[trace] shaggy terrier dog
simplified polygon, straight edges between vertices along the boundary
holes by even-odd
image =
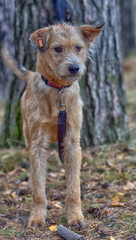
[[[83,224],[84,220],[81,208],[80,187],[81,150],[80,143],[80,131],[82,124],[82,108],[83,104],[79,92],[79,85],[78,81],[85,70],[85,63],[87,59],[88,51],[93,40],[99,35],[102,30],[102,26],[94,27],[88,25],[78,26],[74,26],[63,23],[62,24],[54,25],[37,30],[30,37],[31,43],[38,49],[36,68],[36,72],[28,71],[24,69],[20,69],[15,61],[11,58],[7,48],[4,42],[1,50],[4,61],[17,76],[27,82],[27,86],[21,98],[21,109],[23,121],[23,130],[26,146],[29,152],[30,165],[31,171],[32,195],[32,207],[29,222],[29,226],[40,226],[45,223],[47,202],[45,194],[46,170],[46,163],[49,156],[48,148],[50,143],[59,141],[59,154],[65,170],[67,192],[66,193],[66,200],[67,218],[68,224]],[[61,124],[58,123],[58,117]]]

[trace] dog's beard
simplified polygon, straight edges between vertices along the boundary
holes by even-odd
[[[73,82],[79,80],[81,76],[80,74],[71,75],[73,74],[70,75],[69,73],[69,75],[65,75],[59,76],[60,78],[66,80],[64,81],[69,81]]]
[[[83,64],[79,67],[79,71],[75,74],[73,74],[68,71],[68,66],[70,65],[63,66],[65,65],[61,65],[58,67],[57,68],[55,67],[50,63],[49,65],[53,72],[56,77],[62,80],[63,80],[67,81],[71,83],[80,79],[84,72],[86,68],[84,64]]]
[[[56,69],[55,73],[57,77],[58,77],[67,81],[69,81],[73,82],[79,80],[84,73],[85,69],[86,69],[85,65],[82,65],[77,73],[73,74],[68,71],[66,67],[66,73],[64,68],[62,71],[59,71]]]

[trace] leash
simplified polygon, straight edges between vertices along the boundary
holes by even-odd
[[[64,88],[62,88],[59,92],[59,96],[60,102],[59,109],[60,107],[58,118],[58,150],[60,159],[63,164],[63,147],[62,143],[64,138],[66,134],[66,128],[67,118],[66,109],[66,105],[62,103],[62,100],[64,92]]]
[[[46,85],[50,86],[59,90],[59,98],[60,102],[59,107],[58,124],[58,150],[60,159],[63,164],[63,151],[64,149],[62,144],[63,142],[63,140],[66,134],[66,127],[67,119],[66,106],[62,101],[64,93],[65,88],[69,87],[72,85],[65,86],[61,86],[61,87],[54,84],[50,82],[45,78],[41,75],[42,80],[43,80]]]

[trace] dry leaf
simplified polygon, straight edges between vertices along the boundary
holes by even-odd
[[[117,192],[117,195],[120,196],[124,196],[125,194],[121,192]]]
[[[61,202],[59,201],[52,201],[52,205],[57,208],[60,209],[62,209]]]
[[[50,174],[49,172],[49,176],[53,178],[55,178],[59,175],[56,173],[51,172]]]
[[[118,169],[118,166],[117,166],[109,160],[106,161],[106,162],[109,167],[114,169]]]
[[[6,154],[2,156],[2,160],[4,160],[8,158],[9,156],[9,154]]]
[[[53,225],[49,227],[49,230],[52,231],[57,231],[57,226],[59,225]]]
[[[124,203],[116,202],[111,204],[113,205],[111,206],[118,207],[123,207],[124,205]]]
[[[9,172],[10,177],[11,176],[15,175],[18,170],[21,171],[23,170],[18,167],[13,170]]]
[[[109,240],[116,240],[114,237],[110,236]]]
[[[118,196],[117,195],[113,197],[115,198],[112,199],[112,203],[117,202],[121,201],[120,200]]]
[[[83,168],[85,168],[89,165],[88,164],[86,161],[83,165]]]
[[[128,181],[126,186],[123,187],[123,190],[136,190],[136,182],[132,183]]]
[[[28,183],[27,181],[24,181],[20,183],[21,186],[25,186],[29,184]]]
[[[62,209],[62,206],[60,204],[56,203],[55,202],[54,206],[59,209]]]
[[[106,210],[102,213],[105,214],[110,214],[111,212],[111,210],[107,209],[109,210]]]
[[[116,194],[116,197],[115,195],[112,201],[112,206],[117,207],[123,207],[124,205],[124,203],[121,203],[119,198]]]
[[[14,200],[18,197],[16,193],[17,192],[13,192],[12,191],[11,196]]]
[[[7,190],[3,192],[3,195],[6,196],[11,194],[11,190]]]
[[[0,171],[0,177],[4,176],[6,174],[4,172]]]
[[[123,160],[125,156],[125,155],[126,154],[122,153],[118,155],[117,158],[119,160]]]

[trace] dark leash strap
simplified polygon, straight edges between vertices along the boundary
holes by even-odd
[[[60,103],[60,107],[59,105],[60,109],[58,119],[58,150],[60,159],[63,164],[63,141],[66,134],[66,125],[67,119],[66,108],[65,104],[62,103],[63,94],[64,92],[64,88],[59,91],[60,97],[59,95]]]

